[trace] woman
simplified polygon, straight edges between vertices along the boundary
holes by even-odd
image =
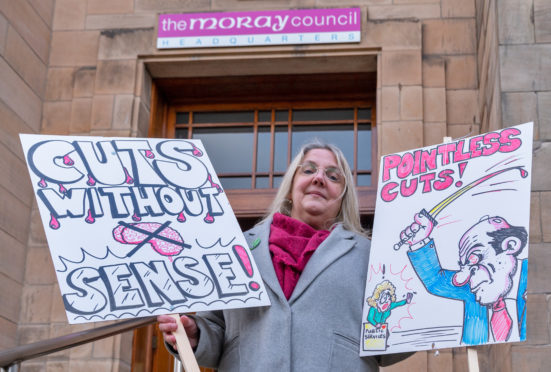
[[[341,151],[332,145],[314,143],[304,146],[289,166],[267,217],[245,235],[268,292],[271,303],[270,307],[247,308],[199,313],[195,316],[182,316],[182,321],[199,364],[222,371],[377,371],[379,364],[388,364],[375,357],[359,358],[362,308],[370,245],[360,224],[358,204],[351,171]],[[170,316],[162,315],[157,318],[166,344],[174,353],[176,323]],[[395,356],[388,362],[395,362],[406,356]]]
[[[410,303],[413,296],[413,292],[408,292],[405,299],[397,302],[396,293],[396,288],[389,280],[385,280],[377,285],[371,297],[369,297],[366,301],[370,307],[368,312],[367,321],[377,328],[380,328],[390,316],[393,309],[400,306],[403,306]]]

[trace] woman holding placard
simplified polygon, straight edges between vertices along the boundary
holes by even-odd
[[[181,319],[199,364],[225,371],[377,371],[379,366],[399,361],[410,354],[359,358],[360,344],[360,332],[365,281],[369,257],[370,242],[366,237],[360,223],[359,209],[352,173],[341,151],[332,145],[312,143],[303,147],[288,168],[268,215],[261,223],[244,234],[263,278],[272,306],[205,312],[192,316],[182,316]],[[170,315],[160,315],[157,320],[167,346],[174,354],[176,322]]]

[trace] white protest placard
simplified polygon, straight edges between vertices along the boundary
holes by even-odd
[[[265,306],[270,304],[261,278],[237,221],[201,142],[196,140],[84,137],[64,136],[20,135],[69,323],[78,323],[217,309]]]
[[[360,351],[361,356],[504,342],[518,342],[526,339],[526,296],[531,167],[532,157],[533,123],[522,125],[433,146],[382,156],[379,171],[377,200],[361,330],[362,339]]]

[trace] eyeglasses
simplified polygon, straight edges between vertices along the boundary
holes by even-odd
[[[299,164],[300,174],[308,176],[316,175],[321,168],[324,172],[325,178],[332,182],[336,183],[340,183],[344,178],[343,174],[338,168],[334,167],[323,168],[319,167],[315,164],[310,162]]]
[[[383,303],[389,300],[391,296],[389,291],[387,289],[380,294],[379,302]]]

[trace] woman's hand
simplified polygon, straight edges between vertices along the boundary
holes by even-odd
[[[176,321],[172,316],[168,315],[159,315],[157,318],[159,330],[162,332],[164,341],[170,345],[176,350],[177,350],[176,338],[173,333],[177,330],[177,325]],[[197,325],[194,319],[184,315],[183,314],[180,318],[186,332],[191,348],[195,349],[198,343],[198,333],[199,333]]]

